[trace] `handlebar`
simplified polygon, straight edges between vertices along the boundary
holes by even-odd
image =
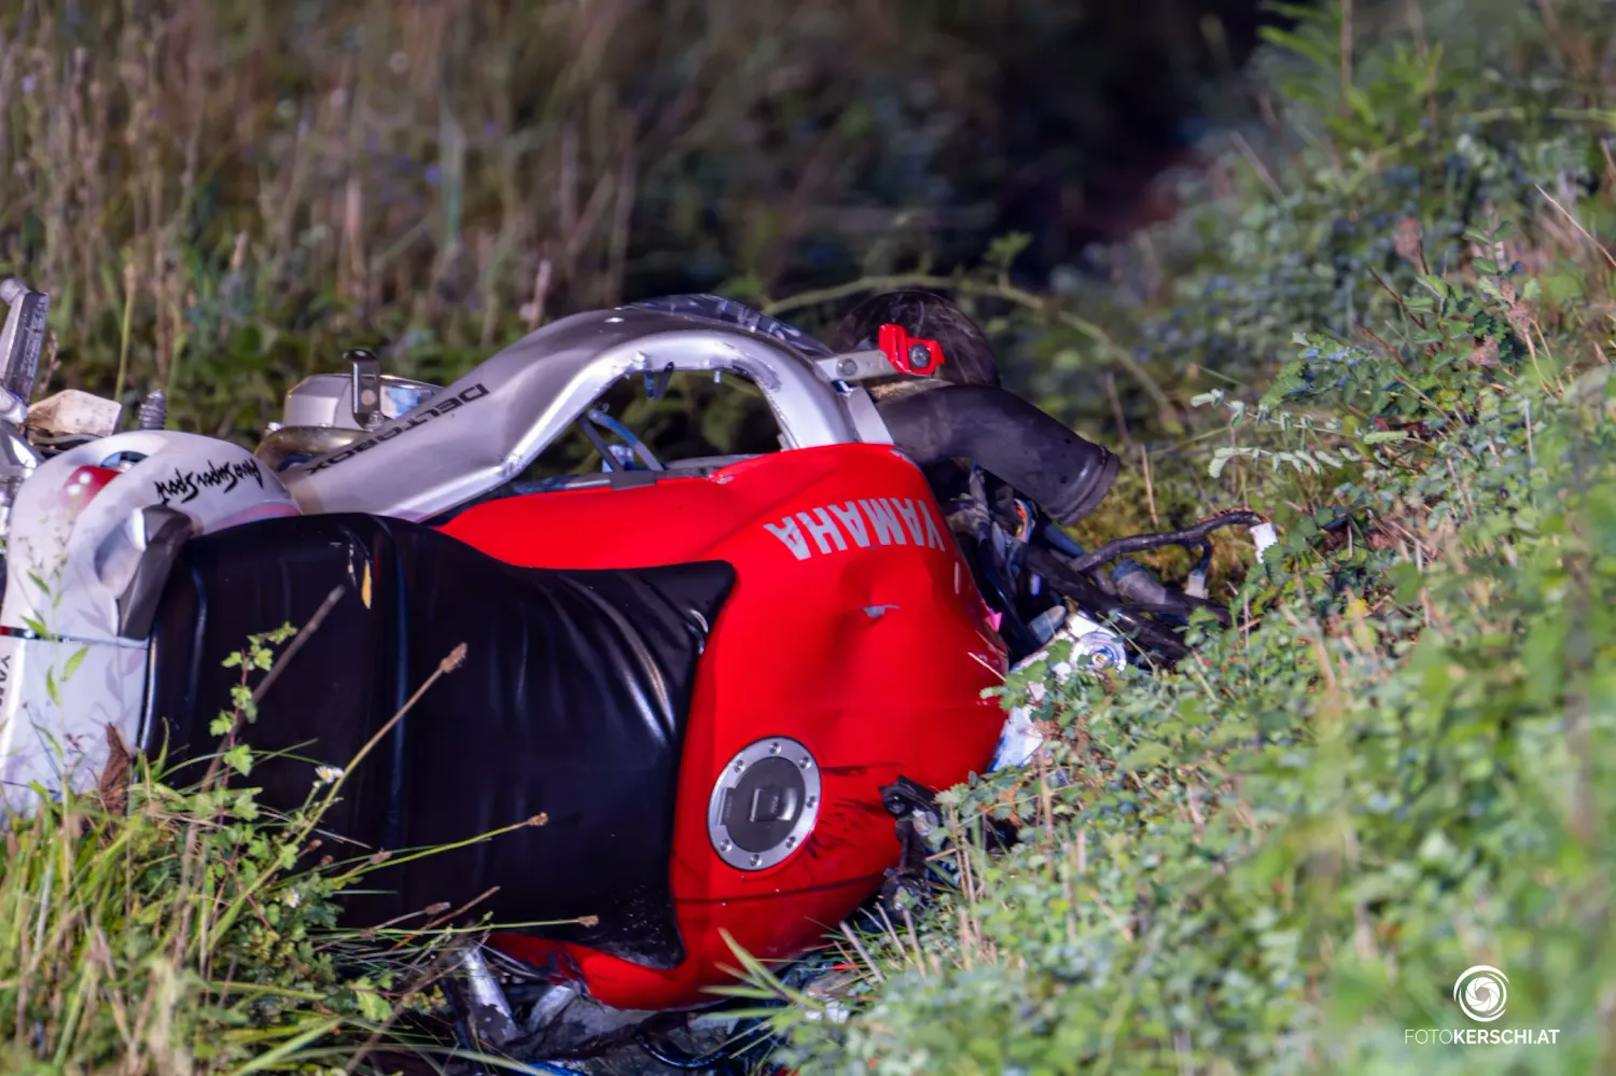
[[[3,331],[0,331],[0,386],[26,406],[32,396],[37,378],[40,355],[45,337],[49,298],[46,293],[31,289],[19,279],[12,277],[0,280],[0,298],[9,308]]]

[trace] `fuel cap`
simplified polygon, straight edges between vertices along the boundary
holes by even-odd
[[[761,870],[779,863],[805,842],[816,821],[822,794],[818,765],[804,744],[786,737],[771,737],[754,742],[736,754],[724,767],[713,787],[708,806],[708,832],[715,851],[728,864],[743,870]]]

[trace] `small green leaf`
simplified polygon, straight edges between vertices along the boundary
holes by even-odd
[[[255,791],[251,789],[244,789],[237,796],[231,808],[231,812],[237,817],[245,821],[252,821],[258,818],[260,814],[260,810],[255,798]]]
[[[354,986],[355,996],[360,1013],[366,1019],[376,1023],[383,1023],[391,1019],[393,1012],[390,1003],[361,979]]]
[[[1167,759],[1170,755],[1169,749],[1161,743],[1151,742],[1138,745],[1118,762],[1119,768],[1125,771],[1136,771],[1159,764]]]
[[[1008,269],[1014,261],[1032,242],[1032,235],[1024,232],[1012,232],[992,240],[985,255],[985,260],[988,264],[1001,269]]]
[[[247,776],[250,772],[252,765],[252,756],[250,747],[245,744],[240,744],[224,753],[223,758],[226,763],[240,775]]]

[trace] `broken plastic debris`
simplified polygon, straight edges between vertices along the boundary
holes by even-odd
[[[1250,534],[1255,544],[1258,559],[1261,560],[1266,550],[1277,543],[1277,532],[1272,522],[1265,522],[1250,528]]]

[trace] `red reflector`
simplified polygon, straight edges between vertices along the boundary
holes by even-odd
[[[944,355],[940,344],[935,340],[910,336],[902,326],[894,323],[887,323],[880,326],[878,332],[878,346],[892,366],[901,373],[916,376],[931,376],[944,363]]]
[[[117,470],[98,466],[80,465],[70,473],[59,493],[60,502],[68,511],[69,518],[75,517],[109,483],[122,473]]]

